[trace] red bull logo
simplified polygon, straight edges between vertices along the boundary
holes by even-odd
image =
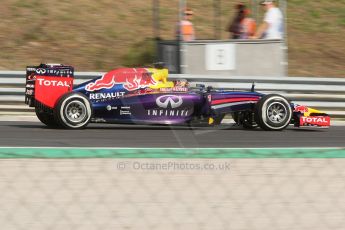
[[[308,107],[304,106],[297,105],[294,109],[294,113],[295,112],[307,113],[309,111]]]
[[[141,68],[138,69],[135,68],[131,69],[119,69],[108,72],[99,79],[94,82],[88,84],[85,88],[88,91],[94,91],[102,89],[109,89],[113,87],[117,84],[123,84],[123,86],[126,90],[131,91],[139,89],[148,87],[157,84],[151,73],[145,69]]]

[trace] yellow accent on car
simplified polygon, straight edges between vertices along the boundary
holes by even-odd
[[[311,108],[308,107],[308,112],[306,112],[305,111],[304,116],[310,116],[311,113],[323,113],[321,111]]]
[[[211,116],[208,121],[208,124],[211,125],[214,123],[214,120]]]
[[[168,69],[163,69],[149,68],[148,71],[152,73],[152,76],[157,83],[157,84],[150,86],[150,88],[154,89],[165,88],[169,88],[174,87],[174,83],[172,81],[168,81]]]

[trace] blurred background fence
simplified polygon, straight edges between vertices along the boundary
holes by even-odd
[[[252,82],[255,82],[257,91],[265,93],[279,93],[299,104],[317,108],[328,113],[334,118],[345,119],[345,78],[326,78],[292,77],[263,77],[243,76],[231,77],[225,76],[177,74],[172,74],[169,78],[176,79],[180,78],[187,79],[193,87],[197,84],[202,84],[228,90],[250,90]],[[24,71],[0,71],[0,114],[5,115],[34,115],[32,108],[28,108],[24,103],[25,79],[25,75]],[[94,72],[77,72],[76,77],[75,84],[79,84],[89,79],[102,75],[102,73]]]

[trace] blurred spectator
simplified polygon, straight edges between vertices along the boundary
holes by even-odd
[[[250,12],[243,3],[240,3],[236,5],[237,12],[231,23],[229,24],[228,31],[232,34],[231,38],[236,39],[246,39],[254,35],[256,27],[256,24],[254,19],[248,17],[250,13]]]
[[[182,21],[180,23],[178,27],[177,34],[177,36],[180,36],[180,39],[184,41],[190,41],[195,40],[195,33],[193,23],[191,22],[193,14],[193,12],[191,9],[187,8],[184,13],[184,17]]]
[[[269,39],[282,39],[283,37],[283,15],[279,8],[275,6],[274,0],[265,0],[260,3],[264,8],[266,12],[264,18],[263,22],[259,27],[257,31],[254,36],[250,38],[256,39],[260,38]]]
[[[242,27],[241,23],[245,16],[244,14],[244,10],[245,6],[243,3],[240,3],[236,5],[236,9],[237,11],[235,16],[232,20],[228,27],[228,32],[229,32],[233,35],[229,38],[238,39],[240,38],[241,30],[242,32]]]
[[[248,39],[249,37],[254,35],[256,30],[256,23],[254,19],[249,17],[250,13],[250,11],[249,9],[245,9],[244,11],[245,17],[242,21],[242,30],[240,38],[243,39]]]

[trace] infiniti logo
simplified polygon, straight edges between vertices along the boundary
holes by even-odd
[[[36,73],[39,74],[45,74],[46,73],[46,69],[45,69],[40,68],[36,70]]]
[[[158,97],[156,100],[156,104],[160,107],[165,109],[169,107],[170,104],[170,108],[175,109],[173,108],[177,108],[181,106],[183,102],[183,100],[181,96],[171,95],[165,95]]]

